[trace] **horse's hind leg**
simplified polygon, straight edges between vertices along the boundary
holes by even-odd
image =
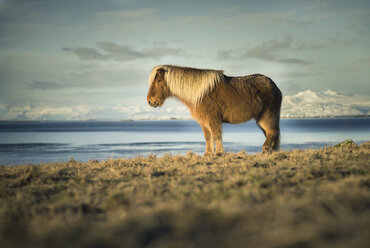
[[[257,121],[258,126],[261,128],[264,133],[266,137],[266,139],[263,145],[263,153],[271,153],[274,149],[275,151],[279,149],[280,137],[280,129],[279,125],[280,117],[272,113],[264,113]]]

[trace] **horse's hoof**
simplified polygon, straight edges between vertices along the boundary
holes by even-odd
[[[272,153],[272,149],[270,148],[263,148],[263,149],[262,153],[265,154],[271,154]]]

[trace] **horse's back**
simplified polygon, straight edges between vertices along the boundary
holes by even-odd
[[[228,79],[226,82],[234,86],[235,87],[246,88],[250,87],[254,87],[260,90],[266,91],[271,90],[278,90],[281,96],[281,94],[280,90],[278,88],[271,78],[261,74],[254,74],[250,75],[237,77],[228,77]]]
[[[222,100],[223,122],[238,123],[246,121],[253,118],[257,119],[266,111],[278,113],[280,110],[282,94],[274,82],[269,78],[260,74],[254,74],[252,75],[237,77],[225,77],[225,85],[218,87],[218,99]]]
[[[239,77],[230,77],[227,81],[230,85],[238,90],[250,92],[251,94],[248,96],[256,99],[260,99],[265,105],[269,105],[270,103],[276,105],[281,105],[282,95],[281,91],[279,89],[272,79],[264,75],[260,74],[255,74]]]

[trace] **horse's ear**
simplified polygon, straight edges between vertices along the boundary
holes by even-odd
[[[163,79],[164,78],[164,74],[165,72],[163,68],[159,68],[158,70],[157,68],[156,75],[162,78]]]

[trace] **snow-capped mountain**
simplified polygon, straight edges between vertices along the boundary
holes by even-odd
[[[178,101],[174,100],[167,100],[163,107],[154,109],[144,103],[140,106],[135,106],[119,105],[107,107],[86,105],[70,106],[55,106],[45,105],[41,106],[27,105],[0,105],[0,120],[85,120],[89,119],[100,120],[121,120],[125,119],[144,120],[191,119],[189,111],[185,105]],[[370,116],[370,96],[364,95],[358,95],[327,90],[322,92],[315,92],[310,90],[306,90],[290,96],[284,96],[282,105],[281,116],[288,118],[323,117],[348,116]]]
[[[324,117],[347,116],[370,115],[370,96],[356,95],[328,90],[321,92],[314,92],[310,90],[307,90],[291,96],[286,96],[283,98],[282,109],[281,113],[282,117]]]

